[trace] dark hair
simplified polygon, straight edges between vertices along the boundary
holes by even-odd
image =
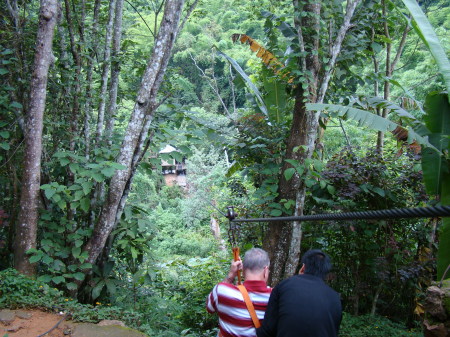
[[[252,248],[245,253],[243,263],[243,269],[246,270],[256,271],[264,269],[264,267],[268,267],[270,265],[270,261],[267,252],[259,248]]]
[[[314,249],[306,252],[302,257],[301,263],[305,265],[304,273],[316,276],[325,279],[328,274],[331,270],[332,266],[330,258],[327,254],[318,249]]]

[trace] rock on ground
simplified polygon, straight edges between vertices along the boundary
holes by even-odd
[[[37,310],[0,310],[0,337],[8,334],[8,337],[34,337],[49,331],[62,319],[64,315]],[[106,320],[102,321],[98,324],[86,323],[76,323],[64,320],[53,330],[44,336],[49,337],[146,337],[146,335],[136,330],[125,327],[123,322],[114,320]]]

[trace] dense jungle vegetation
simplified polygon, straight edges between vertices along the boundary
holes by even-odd
[[[68,309],[80,320],[94,321],[104,317],[125,319],[128,324],[152,336],[216,336],[217,317],[206,314],[205,299],[215,283],[223,279],[232,258],[226,207],[233,206],[238,217],[251,218],[450,205],[450,113],[449,100],[450,6],[447,0],[349,0],[295,1],[174,0],[4,0],[0,6],[0,308],[28,306]],[[321,248],[331,256],[334,270],[328,283],[341,294],[344,311],[341,336],[419,336],[424,312],[422,302],[428,285],[441,278],[450,261],[450,221],[424,218],[309,222],[241,223],[237,243],[243,253],[252,246],[263,247],[271,254],[271,285],[297,272],[301,253],[311,248]],[[182,183],[169,183],[177,170]]]

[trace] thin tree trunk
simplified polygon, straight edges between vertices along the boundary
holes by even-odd
[[[122,34],[123,0],[116,0],[112,41],[112,55],[110,65],[111,70],[110,83],[108,107],[105,115],[107,116],[105,128],[105,137],[109,147],[112,145],[112,141],[111,137],[113,132],[115,117],[117,106],[117,99],[119,83],[120,64],[119,59],[121,38]],[[100,182],[96,188],[96,194],[94,199],[94,203],[104,202],[105,192],[105,182]]]
[[[377,288],[376,292],[374,296],[373,303],[372,301],[371,315],[374,316],[376,312],[376,308],[379,296],[381,293],[383,285],[382,281]]]
[[[57,0],[41,0],[39,23],[33,72],[30,87],[30,100],[26,120],[24,173],[23,174],[20,207],[16,229],[14,253],[14,266],[20,272],[27,275],[34,275],[37,267],[29,262],[26,251],[36,247],[38,215],[42,142],[43,117],[46,99],[46,91],[49,67],[53,59],[52,50],[53,37],[59,9]]]
[[[29,62],[24,62],[26,52],[25,50],[23,28],[25,26],[26,22],[25,18],[20,18],[20,8],[17,0],[6,0],[6,7],[12,19],[15,31],[11,49],[16,50],[17,61],[20,62],[17,67],[19,77],[26,78],[29,73]],[[26,106],[28,99],[26,95],[27,90],[24,81],[14,81],[18,78],[12,78],[12,72],[9,77],[10,86],[17,89],[11,93],[11,97],[16,101],[22,103],[22,106]],[[12,108],[12,110],[16,116],[17,120],[22,132],[25,133],[25,125],[23,108]]]
[[[111,64],[111,44],[113,33],[113,25],[115,18],[115,14],[116,0],[112,0],[109,2],[108,21],[106,28],[105,43],[102,64],[101,82],[99,96],[99,103],[97,120],[96,131],[94,142],[94,147],[98,146],[103,136],[106,105],[108,84]],[[90,227],[92,227],[95,220],[95,210],[96,206],[102,203],[104,196],[104,184],[100,183],[95,185],[94,193],[90,205],[91,210],[90,217]]]
[[[67,52],[66,35],[61,23],[62,23],[63,17],[61,14],[58,19],[57,28],[58,35],[59,39],[59,47],[61,51],[60,57],[61,57],[63,67],[64,71],[61,71],[62,83],[72,83],[71,76],[71,67],[68,61],[69,57]],[[72,85],[66,85],[62,87],[61,98],[62,105],[61,110],[66,111],[70,110],[70,103],[69,97],[71,97],[72,91]]]
[[[393,74],[395,69],[395,66],[399,59],[403,51],[404,47],[406,43],[406,38],[410,29],[406,23],[402,36],[397,52],[393,60],[391,60],[392,46],[392,42],[386,42],[385,76],[387,78],[384,82],[384,100],[390,100],[390,83],[389,81]],[[388,41],[391,40],[388,23],[386,19],[387,13],[386,2],[383,0],[382,3],[383,8],[384,28],[385,37],[386,37]],[[376,150],[381,154],[383,153],[384,145],[384,132],[377,132],[377,143]],[[383,107],[381,115],[385,119],[389,113],[389,109]]]
[[[379,63],[374,50],[372,50],[372,55],[371,55],[373,63],[375,76],[378,77],[379,71]],[[379,83],[377,78],[374,82],[374,96],[378,98],[379,92]],[[373,26],[371,29],[371,42],[374,43],[375,39],[375,30]],[[381,116],[381,108],[377,106],[376,110],[376,114],[380,116]],[[377,143],[378,145],[378,140]]]
[[[109,102],[107,114],[108,115],[105,131],[105,135],[110,147],[112,143],[111,137],[113,133],[115,117],[117,106],[117,99],[119,83],[120,65],[119,58],[122,33],[123,0],[117,0],[115,11],[114,30],[113,36],[112,51],[111,76],[111,80],[109,94]]]
[[[75,86],[75,91],[73,97],[73,103],[70,121],[70,133],[69,148],[71,152],[75,151],[75,139],[78,135],[78,121],[80,110],[79,102],[79,98],[81,90],[80,82],[81,66],[81,48],[80,43],[76,43],[75,39],[74,28],[74,24],[72,18],[72,13],[70,9],[70,5],[69,0],[65,0],[65,13],[68,26],[69,35],[70,41],[70,48],[75,65],[75,76],[74,80]],[[74,175],[69,169],[68,173],[70,182],[74,180]]]
[[[141,150],[148,132],[156,104],[157,94],[164,76],[165,72],[176,37],[177,30],[184,1],[180,0],[166,0],[164,13],[154,45],[154,49],[144,74],[133,111],[131,115],[118,158],[117,162],[125,166],[125,170],[118,170],[111,179],[106,202],[103,208],[91,238],[84,248],[88,253],[87,262],[94,263],[103,249],[107,239],[114,227],[116,218],[120,218],[118,212],[121,199],[127,184],[131,176],[132,163],[135,153]]]
[[[19,12],[18,1],[16,0],[6,0],[6,3],[8,11],[13,19],[15,29],[18,34],[21,34],[21,29]]]
[[[111,44],[113,32],[114,13],[115,13],[116,0],[111,0],[109,3],[109,11],[107,28],[106,29],[105,46],[102,69],[101,82],[100,92],[99,94],[100,100],[98,112],[97,126],[95,142],[98,144],[102,138],[104,125],[104,119],[106,103],[106,97],[108,82],[108,78],[110,69]]]
[[[91,140],[90,125],[92,109],[92,87],[94,62],[93,62],[96,52],[95,46],[97,45],[98,41],[98,20],[101,2],[100,0],[96,0],[94,7],[93,25],[92,32],[93,36],[91,49],[90,56],[88,60],[87,69],[86,80],[87,84],[86,91],[86,101],[84,107],[84,130],[85,152],[85,156],[88,160],[90,156],[90,142]]]

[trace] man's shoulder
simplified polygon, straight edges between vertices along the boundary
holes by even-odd
[[[321,278],[311,275],[307,274],[298,274],[290,277],[281,281],[281,282],[276,285],[276,287],[280,288],[293,286],[303,284],[307,284],[311,285],[315,287],[326,287],[331,289],[332,290]]]
[[[225,282],[219,282],[217,285],[217,287],[225,287],[234,289],[238,289],[237,286],[231,283]]]
[[[221,282],[216,285],[216,287],[218,292],[231,292],[235,291],[239,292],[239,290],[236,285],[229,283],[225,282]]]

